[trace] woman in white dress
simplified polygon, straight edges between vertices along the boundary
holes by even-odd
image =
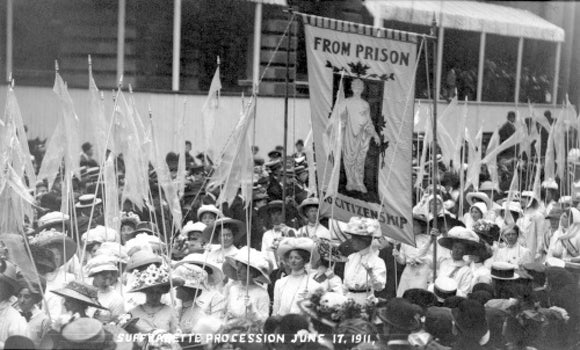
[[[203,232],[203,240],[211,245],[208,255],[208,260],[216,263],[221,266],[225,260],[226,257],[235,255],[239,251],[235,246],[245,234],[245,225],[240,221],[229,218],[222,218],[217,220],[212,224],[207,226]]]
[[[224,289],[224,293],[226,302],[225,313],[225,319],[242,318],[247,318],[263,322],[269,317],[269,311],[270,299],[265,286],[270,283],[269,274],[269,266],[268,262],[260,252],[252,248],[242,247],[234,257],[227,257],[223,265],[224,273],[230,280]]]
[[[415,237],[416,247],[405,244],[401,245],[400,250],[393,249],[393,253],[398,263],[406,265],[401,276],[397,291],[397,297],[402,297],[405,291],[413,288],[426,289],[432,273],[432,260],[433,238],[426,233],[427,225],[427,221],[423,216],[415,215],[413,218],[413,229]]]
[[[493,262],[506,262],[516,266],[519,266],[525,263],[532,261],[532,257],[529,249],[523,246],[519,243],[518,238],[521,234],[519,226],[514,224],[505,226],[500,232],[500,239],[504,241],[505,245],[501,245],[495,252],[493,258]]]
[[[328,229],[319,223],[319,217],[318,212],[319,206],[319,202],[318,198],[311,197],[303,200],[298,209],[300,216],[306,220],[306,224],[299,229],[297,233],[297,237],[308,237],[316,240],[322,238],[327,239],[331,239],[330,233]]]
[[[290,269],[290,274],[276,281],[274,289],[273,316],[282,316],[291,313],[300,313],[298,302],[308,297],[314,291],[321,287],[319,283],[315,281],[305,268],[309,261],[315,244],[311,238],[295,238],[289,237],[283,239],[280,243],[277,252],[280,258],[285,260]]]

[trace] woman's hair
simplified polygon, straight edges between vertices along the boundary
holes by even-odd
[[[508,232],[512,230],[514,230],[518,236],[519,237],[521,233],[521,231],[518,225],[514,224],[512,224],[505,226],[501,231],[501,232],[500,236],[502,237]]]
[[[301,249],[292,249],[287,252],[284,257],[287,259],[292,251],[294,251],[299,254],[305,263],[308,263],[310,260],[311,254],[305,250]]]
[[[281,334],[296,334],[298,331],[303,329],[308,330],[309,328],[309,323],[306,317],[302,315],[298,314],[286,314],[280,318],[278,327],[277,328],[276,333]]]

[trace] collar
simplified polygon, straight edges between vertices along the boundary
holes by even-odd
[[[293,271],[292,270],[290,274],[289,275],[289,276],[293,276],[297,277],[298,276],[302,276],[307,274],[305,269],[302,270],[297,272]]]
[[[356,253],[362,256],[368,255],[369,254],[371,250],[371,246],[370,246]]]
[[[462,267],[466,265],[468,263],[463,260],[452,260],[452,265],[458,267]]]
[[[193,306],[193,300],[188,300],[190,301],[182,302],[182,306],[184,309]]]
[[[314,228],[319,224],[317,222],[313,223],[308,222],[307,225],[308,226]]]

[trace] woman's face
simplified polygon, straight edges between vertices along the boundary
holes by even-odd
[[[248,266],[245,264],[238,262],[236,264],[236,273],[237,279],[243,283],[243,284],[247,284],[248,278],[247,277],[248,270]]]
[[[466,255],[467,250],[465,245],[461,242],[454,242],[452,246],[451,253],[452,259],[457,261],[462,260],[464,255]]]
[[[192,251],[202,247],[203,246],[202,237],[202,233],[198,231],[188,232],[188,238],[187,242],[188,248]]]
[[[159,304],[161,299],[162,295],[165,294],[163,289],[159,287],[155,287],[145,290],[146,298],[146,303],[156,305],[154,304]]]
[[[291,251],[288,256],[288,257],[287,261],[292,271],[299,271],[303,269],[306,263],[300,254],[296,251]]]
[[[482,218],[482,214],[478,208],[474,207],[473,206],[470,210],[471,215],[473,220],[476,221],[481,219]]]
[[[560,218],[560,226],[566,229],[567,228],[569,227],[569,220],[568,215],[567,213],[563,213]]]
[[[208,212],[204,212],[206,213],[202,213],[200,220],[203,223],[207,226],[212,225],[216,220],[216,216],[214,213]]]
[[[221,243],[223,244],[223,248],[227,248],[231,247],[234,243],[234,235],[231,229],[226,227],[224,227],[221,231]]]
[[[20,292],[18,297],[18,301],[20,309],[25,312],[27,312],[31,311],[34,305],[34,299],[32,295],[32,294],[28,288],[23,288]]]
[[[79,313],[83,312],[86,308],[85,304],[72,298],[66,297],[64,297],[64,303],[63,303],[65,310],[74,314],[75,313]]]
[[[506,241],[506,242],[509,246],[513,246],[516,242],[518,237],[516,230],[512,229],[504,233],[504,237]]]
[[[310,206],[305,209],[305,214],[308,220],[308,222],[313,223],[315,223],[317,218],[318,212],[318,208],[315,206]]]
[[[93,277],[93,286],[102,291],[106,290],[109,286],[113,285],[116,279],[116,274],[112,271],[105,271],[97,273]]]

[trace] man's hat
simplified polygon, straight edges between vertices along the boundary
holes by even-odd
[[[90,208],[90,207],[98,205],[102,203],[102,201],[100,198],[96,198],[94,194],[84,194],[86,195],[81,195],[79,198],[79,202],[75,204],[75,207],[79,209],[86,208]]]
[[[282,152],[276,149],[269,152],[268,151],[268,156],[271,158],[281,158],[282,156]]]
[[[455,324],[461,333],[476,341],[478,341],[487,334],[489,330],[486,318],[486,314],[484,306],[477,302],[476,301],[467,299],[460,302],[457,308],[452,309],[452,313]]]
[[[462,227],[454,227],[448,231],[447,235],[438,239],[438,242],[441,246],[451,250],[454,242],[459,242],[464,243],[467,249],[466,255],[472,255],[473,252],[478,250],[481,244],[477,235],[472,231],[466,228]]]
[[[407,300],[402,298],[393,298],[387,303],[386,307],[379,309],[378,316],[382,321],[391,325],[399,329],[412,332],[421,329],[421,323],[420,318],[423,312],[421,308],[417,305],[413,304]]]
[[[494,262],[491,267],[491,276],[493,279],[504,280],[517,280],[520,276],[515,272],[516,266],[506,262]]]

